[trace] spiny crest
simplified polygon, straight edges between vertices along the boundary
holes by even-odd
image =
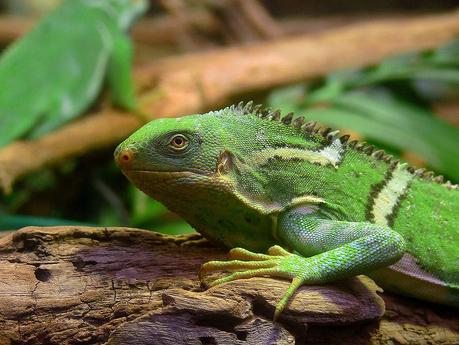
[[[313,135],[320,135],[325,139],[332,141],[338,138],[343,144],[347,144],[350,137],[348,134],[340,136],[339,130],[334,130],[330,128],[320,128],[315,121],[306,122],[304,116],[294,118],[294,113],[289,113],[282,117],[280,110],[274,110],[270,108],[263,108],[261,104],[254,105],[252,100],[246,103],[241,101],[236,105],[232,105],[226,109],[237,114],[246,115],[255,115],[260,118],[283,123],[284,125],[291,126],[300,130],[305,133]]]
[[[300,129],[303,133],[311,135],[320,135],[326,140],[331,141],[338,139],[345,145],[350,148],[363,153],[374,158],[374,159],[383,161],[388,164],[394,169],[398,166],[408,171],[412,174],[422,179],[443,185],[449,189],[459,190],[459,185],[453,184],[449,181],[444,182],[444,177],[440,175],[435,176],[434,173],[423,168],[418,169],[408,166],[406,163],[402,164],[390,154],[386,154],[384,150],[376,150],[374,146],[366,143],[355,140],[349,141],[350,136],[346,134],[341,136],[339,130],[333,130],[330,128],[320,128],[315,121],[306,122],[304,116],[294,118],[294,113],[289,113],[282,117],[280,110],[274,110],[270,108],[263,108],[262,104],[254,105],[253,100],[246,103],[242,101],[235,105],[225,108],[233,113],[244,115],[255,115],[260,118],[272,121],[277,121],[285,125],[294,127]]]
[[[261,118],[273,121],[281,122],[285,125],[292,126],[310,134],[321,134],[325,138],[330,140],[335,138],[339,132],[328,133],[321,132],[315,121],[305,122],[304,117],[296,117],[294,120],[294,114],[292,113],[282,116],[280,110],[274,110],[270,108],[263,108],[261,104],[254,105],[252,100],[246,103],[241,101],[236,105],[232,105],[225,109],[236,114],[247,115],[255,115]],[[347,142],[348,136],[343,136]],[[329,132],[333,131],[329,129]]]

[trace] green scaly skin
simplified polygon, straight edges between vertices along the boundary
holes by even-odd
[[[0,148],[19,138],[36,138],[51,131],[84,112],[97,97],[105,78],[109,84],[113,103],[123,108],[131,110],[135,108],[134,90],[131,74],[131,63],[132,51],[130,39],[125,33],[137,17],[147,10],[147,0],[66,0],[48,15],[30,32],[9,47],[2,55],[0,59],[0,128],[8,128],[0,134]]]
[[[305,123],[303,118],[292,119],[292,113],[281,118],[278,112],[262,111],[248,103],[201,115],[192,115],[176,119],[161,119],[150,122],[118,146],[115,154],[117,162],[128,179],[140,189],[180,215],[208,239],[220,242],[232,249],[229,254],[234,260],[225,262],[213,261],[203,264],[202,273],[214,270],[229,270],[235,273],[214,281],[213,285],[256,276],[272,276],[292,279],[292,284],[276,307],[275,318],[279,315],[297,288],[303,284],[320,284],[360,274],[368,274],[382,286],[398,293],[452,306],[459,306],[459,194],[458,188],[422,170],[415,170],[394,160],[383,152],[356,142],[329,130],[317,130],[314,123]]]

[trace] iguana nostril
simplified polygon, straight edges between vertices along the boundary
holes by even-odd
[[[115,159],[118,165],[121,166],[125,166],[129,164],[130,164],[133,159],[133,153],[131,150],[127,149],[123,150],[117,150],[115,153]]]

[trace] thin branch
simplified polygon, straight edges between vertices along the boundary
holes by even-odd
[[[176,44],[178,37],[183,31],[184,27],[196,27],[200,32],[207,33],[214,33],[220,30],[219,24],[215,17],[207,11],[201,10],[191,10],[178,22],[175,17],[170,15],[158,16],[151,19],[147,18],[141,20],[133,27],[132,32],[133,39],[138,42],[146,44]],[[36,22],[33,18],[9,15],[4,15],[0,17],[0,44],[3,45],[7,44],[23,35],[31,29]]]
[[[102,114],[86,117],[71,124],[38,140],[28,142],[22,141],[16,142],[0,150],[0,185],[6,193],[10,193],[12,184],[16,179],[30,172],[38,170],[44,166],[51,165],[68,157],[75,156],[79,156],[98,147],[107,147],[124,138],[126,134],[134,130],[142,123],[139,118],[124,114],[107,111]]]
[[[267,38],[274,38],[279,37],[283,35],[283,29],[279,24],[260,3],[258,0],[236,0],[237,4],[241,10],[241,12],[247,19],[251,23],[253,27],[262,37]]]

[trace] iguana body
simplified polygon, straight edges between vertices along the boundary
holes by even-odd
[[[146,0],[66,0],[55,10],[43,19],[31,32],[7,49],[0,59],[0,148],[15,139],[26,137],[33,138],[38,137],[52,130],[80,114],[95,100],[106,76],[111,89],[112,97],[115,104],[130,109],[134,108],[134,93],[131,77],[131,46],[126,32],[133,20],[146,10]]]
[[[147,124],[119,146],[116,152],[117,161],[124,173],[136,186],[180,215],[207,238],[221,242],[233,249],[230,253],[237,260],[225,262],[211,261],[203,266],[204,271],[221,269],[237,271],[213,283],[218,284],[235,279],[257,276],[279,276],[293,279],[291,286],[277,307],[275,316],[279,315],[288,299],[301,284],[323,283],[363,273],[372,276],[383,287],[403,294],[449,305],[459,306],[459,190],[420,170],[415,171],[379,151],[326,130],[318,132],[313,123],[304,124],[302,118],[292,120],[291,113],[281,119],[278,112],[260,111],[250,105],[231,107],[219,111],[173,119],[160,119]],[[249,251],[268,252],[268,254],[256,254]]]

